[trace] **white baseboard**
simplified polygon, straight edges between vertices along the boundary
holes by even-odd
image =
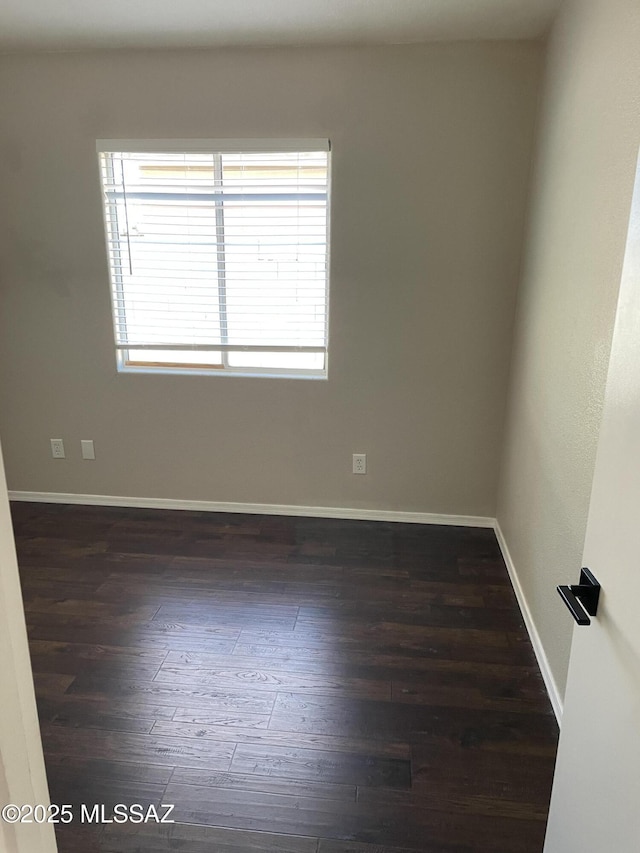
[[[346,519],[473,527],[494,528],[495,520],[489,517],[356,508],[244,503],[155,498],[149,498],[22,491],[9,491],[9,499],[17,501],[144,508],[234,513]]]
[[[527,601],[505,538],[498,521],[496,519],[494,527],[496,535],[525,624],[545,685],[550,700],[559,726],[561,725],[563,710],[563,700],[553,675],[530,609]]]

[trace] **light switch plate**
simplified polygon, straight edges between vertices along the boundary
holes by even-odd
[[[95,453],[94,444],[93,440],[81,440],[82,458],[86,460],[95,460]]]

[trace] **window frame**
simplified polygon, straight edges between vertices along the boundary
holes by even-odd
[[[218,376],[287,378],[313,380],[327,380],[329,376],[330,288],[331,204],[331,141],[326,138],[256,139],[98,139],[96,144],[106,249],[117,369],[118,373],[153,375]],[[284,368],[251,366],[239,367],[228,366],[227,351],[222,352],[222,365],[210,365],[193,363],[149,362],[137,361],[129,357],[130,352],[140,351],[142,347],[123,348],[117,341],[116,325],[120,310],[116,305],[118,287],[117,274],[110,261],[109,252],[111,241],[107,219],[108,203],[105,199],[105,190],[102,176],[101,155],[122,153],[201,153],[222,155],[228,153],[303,153],[323,150],[327,153],[325,218],[326,228],[324,294],[325,314],[325,347],[316,351],[324,353],[324,367],[320,369],[310,368]],[[239,347],[237,351],[267,352],[270,348],[259,350]],[[182,354],[192,349],[187,344],[183,349],[176,349]],[[194,355],[207,349],[194,347]],[[219,291],[219,277],[212,286]]]

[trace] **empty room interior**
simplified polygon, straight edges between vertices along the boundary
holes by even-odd
[[[0,495],[2,709],[0,713],[0,847],[11,853],[534,853],[578,853],[547,815],[563,813],[565,785],[553,786],[575,621],[555,587],[577,582],[581,569],[640,142],[640,8],[635,0],[422,0],[215,2],[82,4],[8,0],[0,13],[0,430],[6,480]],[[622,836],[610,853],[633,853],[639,840]],[[602,630],[584,615],[581,639]]]

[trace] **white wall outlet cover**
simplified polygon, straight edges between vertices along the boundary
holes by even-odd
[[[366,454],[362,453],[354,453],[352,457],[352,473],[357,474],[366,474],[367,464]]]
[[[52,457],[58,459],[65,458],[64,444],[62,439],[54,439],[50,439],[51,453]]]

